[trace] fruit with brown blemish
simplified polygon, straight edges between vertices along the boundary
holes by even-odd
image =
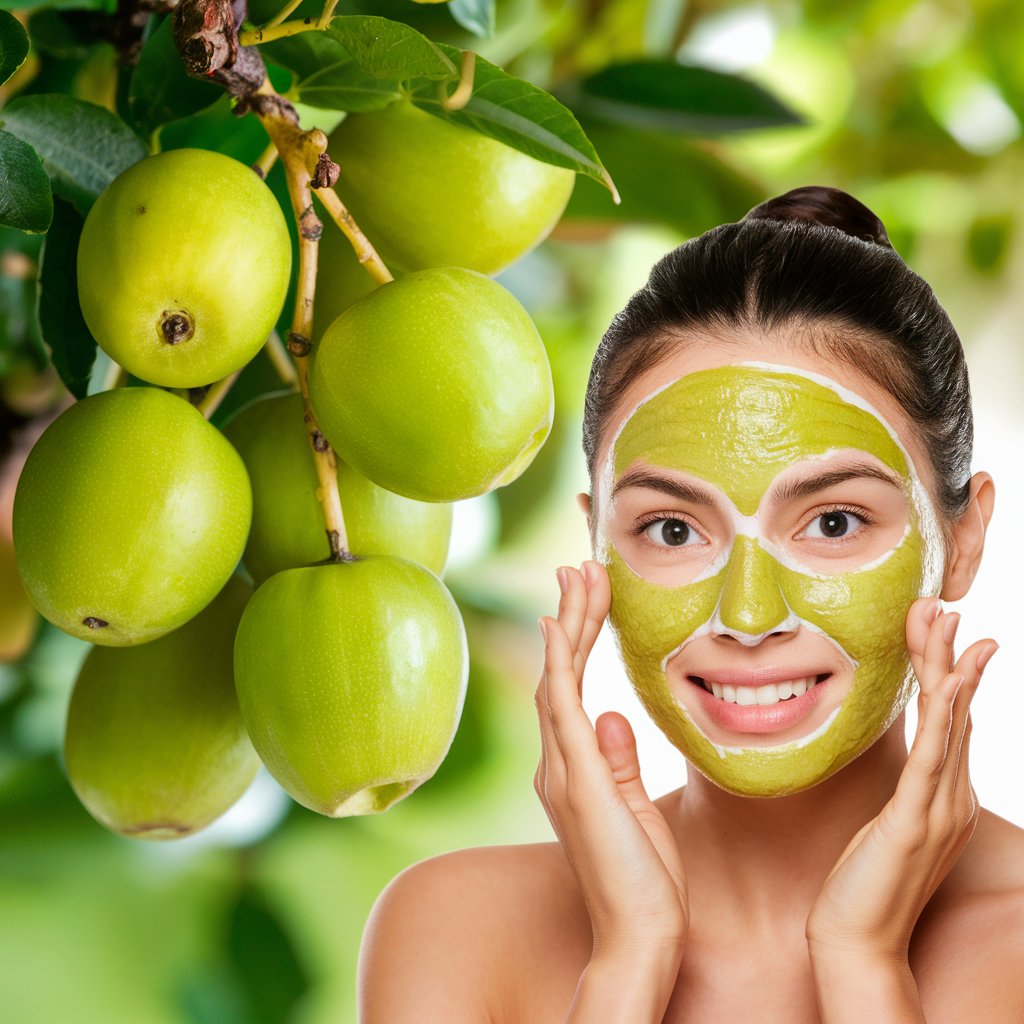
[[[244,728],[234,688],[233,663],[234,634],[252,588],[233,576],[212,603],[183,627],[151,643],[128,649],[94,647],[83,662],[69,704],[65,741],[65,763],[73,789],[90,813],[106,827],[133,838],[166,839],[183,837],[201,829],[225,812],[247,789],[260,765]]]
[[[102,645],[127,646],[149,642],[181,626],[210,602],[234,570],[246,542],[251,516],[251,489],[243,462],[228,441],[189,402],[155,388],[124,388],[91,396],[70,407],[47,428],[29,454],[15,494],[13,530],[16,559],[28,595],[41,614],[66,632]]]
[[[260,582],[276,572],[323,561],[329,553],[321,504],[316,496],[319,484],[310,447],[312,443],[304,423],[302,397],[294,392],[261,397],[240,410],[223,430],[245,462],[253,488],[253,522],[242,560],[255,581]],[[342,461],[338,473],[339,492],[343,508],[349,550],[357,556],[388,555],[416,561],[440,575],[446,562],[451,531],[452,511],[450,504],[418,502],[379,487]]]
[[[288,286],[292,251],[287,222],[273,193],[249,167],[227,156],[207,150],[180,149],[149,157],[128,168],[102,192],[86,218],[78,253],[79,299],[87,325],[102,349],[134,375],[151,383],[178,388],[202,386],[223,378],[247,363],[265,342],[280,314]]]
[[[437,577],[416,563],[381,557],[287,570],[273,576],[259,587],[243,614],[235,642],[236,691],[249,734],[263,762],[286,791],[306,807],[333,817],[382,812],[434,774],[450,747],[463,708],[468,669],[465,631],[454,600]]]

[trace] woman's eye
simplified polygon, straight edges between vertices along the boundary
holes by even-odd
[[[816,538],[831,539],[837,539],[854,533],[865,524],[865,520],[850,511],[835,510],[820,514],[812,520],[804,530],[805,535]]]
[[[701,542],[701,536],[685,522],[677,519],[666,518],[654,521],[647,525],[644,532],[649,540],[657,546],[666,547],[679,547]]]

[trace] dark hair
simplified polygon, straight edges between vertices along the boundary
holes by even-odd
[[[958,519],[968,504],[973,425],[967,369],[959,336],[928,284],[907,265],[891,246],[882,222],[863,204],[839,189],[805,186],[755,207],[740,222],[719,226],[671,251],[652,268],[647,284],[636,292],[605,333],[594,357],[585,400],[583,445],[592,478],[602,429],[615,403],[632,380],[698,334],[726,338],[740,328],[768,333],[783,327],[796,328],[804,345],[819,355],[848,364],[894,397],[917,427],[937,477],[939,512],[948,520]]]

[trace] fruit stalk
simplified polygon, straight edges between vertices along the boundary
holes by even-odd
[[[283,383],[294,389],[298,389],[298,378],[296,369],[285,348],[277,332],[273,331],[268,338],[263,350],[267,355]]]
[[[333,188],[326,187],[317,190],[317,197],[330,215],[332,219],[350,242],[360,263],[379,285],[393,281],[393,276],[365,235],[361,230]]]
[[[197,405],[198,410],[208,421],[226,396],[241,373],[241,368],[211,385],[205,395]]]
[[[253,108],[278,151],[283,164],[299,238],[299,272],[292,326],[287,346],[294,359],[304,407],[304,417],[318,478],[318,496],[323,509],[331,561],[342,561],[350,557],[337,482],[337,464],[333,451],[317,424],[309,397],[309,356],[311,345],[319,237],[324,227],[313,211],[311,183],[312,173],[326,147],[326,136],[318,130],[305,132],[300,129],[291,107],[281,101],[266,80],[258,93],[269,102],[254,104]]]

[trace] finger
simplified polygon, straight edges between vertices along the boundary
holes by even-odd
[[[642,780],[634,733],[628,720],[618,712],[604,712],[596,721],[595,730],[600,751],[610,767],[613,778],[630,807],[634,811],[652,805]]]
[[[964,677],[956,673],[947,673],[937,683],[931,683],[930,694],[926,697],[922,680],[922,693],[919,699],[919,726],[905,766],[897,785],[895,800],[912,817],[924,817],[942,776],[949,748],[954,702]]]
[[[574,568],[562,566],[557,571],[561,594],[558,609],[557,618],[563,629],[574,653],[578,650],[585,620],[588,601],[587,585],[581,573]]]
[[[545,669],[544,675],[546,704],[554,738],[562,749],[568,764],[578,758],[592,757],[599,754],[594,729],[581,704],[576,675],[573,666],[573,651],[564,629],[558,620],[543,616],[542,622],[546,638]]]
[[[922,660],[922,671],[918,678],[920,683],[923,697],[927,700],[936,689],[942,685],[942,681],[951,671],[953,664],[952,652],[956,631],[960,618],[959,614],[942,612],[930,626]]]
[[[998,647],[994,641],[986,639],[974,643],[962,654],[953,671],[964,676],[964,682],[958,690],[953,707],[951,727],[951,739],[955,748],[948,759],[950,766],[946,771],[950,777],[946,781],[952,794],[956,790],[957,781],[964,769],[960,762],[966,759],[966,735],[969,729],[970,717],[970,705],[978,689],[985,666]]]
[[[585,619],[578,648],[584,659],[588,658],[599,633],[609,612],[611,595],[609,580],[605,568],[597,561],[585,561],[581,569],[587,585],[588,600]]]
[[[915,674],[919,679],[923,669],[922,665],[925,647],[931,625],[935,620],[941,610],[941,601],[935,597],[926,597],[915,600],[908,611],[906,623],[906,637],[908,649]]]

